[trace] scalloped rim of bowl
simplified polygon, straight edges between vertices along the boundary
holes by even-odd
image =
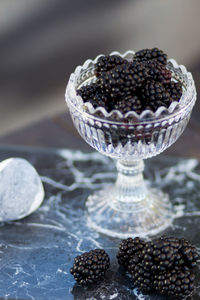
[[[139,114],[133,111],[129,111],[124,115],[118,110],[112,110],[111,112],[107,112],[103,107],[94,108],[91,103],[88,102],[84,103],[82,99],[76,92],[76,80],[80,74],[94,68],[94,64],[97,62],[98,58],[105,54],[100,54],[93,60],[90,59],[86,60],[82,66],[81,65],[77,66],[74,72],[70,76],[69,81],[67,85],[65,96],[66,103],[71,105],[82,114],[87,118],[91,118],[96,120],[114,124],[126,124],[126,125],[157,122],[157,121],[166,120],[166,118],[172,118],[186,110],[188,106],[192,105],[193,108],[196,98],[196,91],[194,81],[192,75],[183,65],[179,65],[174,59],[168,59],[167,63],[169,68],[171,67],[176,70],[180,72],[187,77],[187,89],[185,89],[181,98],[179,102],[173,101],[168,108],[161,106],[154,112],[151,110],[145,110]],[[128,60],[133,58],[136,52],[129,50],[122,54],[120,52],[114,51],[108,55],[118,55]],[[194,92],[194,95],[188,98],[187,95],[191,90],[191,96]],[[99,112],[103,117],[98,116]],[[71,99],[76,100],[71,102]],[[125,119],[127,120],[125,123]]]

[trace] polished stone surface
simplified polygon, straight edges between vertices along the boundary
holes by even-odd
[[[122,300],[137,299],[153,300],[166,299],[157,295],[145,296],[137,291],[122,268],[119,268],[115,257],[119,243],[118,239],[110,238],[100,234],[87,227],[85,215],[85,201],[90,193],[106,184],[113,182],[115,178],[115,167],[112,160],[97,153],[88,154],[66,150],[54,150],[8,147],[0,146],[0,161],[10,157],[23,157],[33,164],[40,175],[44,185],[46,196],[42,206],[32,215],[20,221],[5,223],[1,223],[0,238],[0,297],[19,299],[53,300],[70,299],[80,300],[99,299],[107,300],[112,299]],[[200,239],[199,235],[200,221],[200,165],[197,159],[179,159],[160,155],[155,158],[146,161],[145,177],[150,179],[153,186],[162,188],[166,192],[168,192],[175,207],[176,218],[172,226],[165,231],[166,234],[188,238],[200,251]],[[104,248],[111,257],[111,267],[102,283],[88,288],[84,288],[76,284],[69,272],[75,256],[93,248]],[[190,299],[200,299],[200,290],[199,287]],[[198,282],[200,277],[199,270],[196,270]]]

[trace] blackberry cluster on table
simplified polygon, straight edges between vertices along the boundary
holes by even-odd
[[[99,57],[95,66],[96,82],[89,85],[83,86],[77,90],[77,94],[81,96],[84,102],[90,102],[95,108],[100,107],[104,107],[109,112],[113,110],[119,110],[123,115],[130,111],[134,111],[139,114],[144,110],[149,109],[155,112],[160,106],[169,107],[172,101],[179,101],[182,95],[182,86],[181,82],[173,81],[171,72],[167,67],[167,55],[161,50],[157,48],[153,48],[151,49],[143,49],[135,53],[134,57],[131,61],[123,58],[118,55],[108,55]]]
[[[147,242],[137,237],[133,239],[129,238],[121,241],[120,247],[117,255],[118,263],[124,267],[130,274],[135,286],[143,292],[146,293],[155,292],[167,296],[183,299],[194,291],[194,284],[195,276],[192,270],[197,264],[199,257],[196,248],[191,245],[188,241],[183,238],[180,238],[163,236],[150,242]]]
[[[109,268],[110,264],[110,259],[108,255],[105,251],[104,249],[96,249],[88,252],[83,253],[82,255],[78,256],[74,259],[74,263],[73,266],[70,271],[76,281],[81,284],[84,285],[95,283],[101,280],[105,275],[106,270]]]

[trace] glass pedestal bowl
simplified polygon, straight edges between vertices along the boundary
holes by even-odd
[[[196,100],[196,92],[194,82],[191,73],[187,72],[185,67],[176,63],[173,59],[168,60],[167,66],[171,71],[173,75],[173,80],[178,80],[182,82],[183,86],[183,94],[179,102],[172,102],[168,109],[161,107],[154,113],[148,109],[139,115],[134,112],[128,112],[125,117],[118,111],[114,111],[107,113],[103,107],[95,109],[90,103],[83,103],[81,97],[77,95],[76,90],[82,86],[95,82],[94,66],[99,56],[93,60],[87,60],[82,66],[78,66],[73,74],[71,74],[66,91],[66,101],[75,126],[80,134],[87,143],[101,153],[112,158],[117,159],[117,165],[118,174],[115,184],[108,186],[101,190],[89,196],[86,203],[87,209],[87,220],[88,224],[99,232],[113,237],[124,238],[131,236],[143,236],[154,235],[168,227],[172,222],[174,217],[173,208],[167,194],[158,189],[150,188],[148,182],[144,181],[143,174],[144,165],[143,160],[159,154],[175,142],[183,132],[190,118],[191,112]],[[134,56],[134,51],[128,51],[123,55],[117,52],[110,53],[117,54],[129,60]]]

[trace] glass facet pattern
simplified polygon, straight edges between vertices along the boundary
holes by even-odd
[[[173,220],[173,210],[167,195],[158,190],[153,190],[144,182],[142,174],[143,168],[143,164],[141,160],[152,157],[162,152],[176,141],[180,136],[184,130],[190,118],[191,112],[196,100],[196,90],[192,76],[183,65],[178,65],[176,61],[172,59],[168,60],[167,66],[171,71],[173,75],[173,80],[178,80],[182,82],[183,86],[183,94],[179,102],[173,102],[168,109],[161,107],[155,112],[147,110],[143,112],[139,115],[134,112],[129,112],[124,116],[118,111],[107,112],[102,107],[94,109],[90,103],[83,103],[81,97],[76,94],[77,88],[95,81],[94,69],[94,65],[99,56],[94,60],[87,60],[82,66],[78,66],[75,71],[70,77],[66,91],[66,101],[72,117],[73,122],[78,131],[85,141],[94,148],[101,153],[112,158],[118,159],[117,170],[118,168],[118,176],[116,184],[89,197],[87,202],[88,214],[88,223],[99,231],[109,235],[120,237],[124,237],[132,235],[144,235],[153,234],[166,228]],[[134,51],[128,51],[122,55],[117,52],[112,52],[131,60],[134,54]]]

